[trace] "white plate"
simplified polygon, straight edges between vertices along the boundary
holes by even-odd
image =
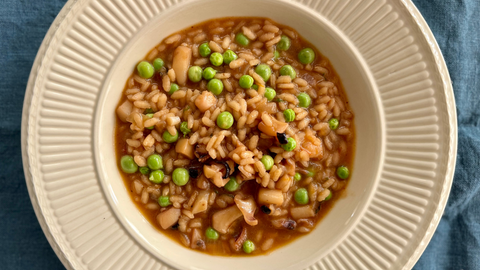
[[[455,163],[457,139],[455,107],[450,79],[440,51],[426,23],[410,1],[383,0],[261,1],[212,0],[175,2],[163,0],[112,1],[90,0],[71,0],[64,7],[52,25],[39,51],[30,76],[25,98],[22,123],[22,153],[27,184],[34,209],[48,240],[64,265],[70,269],[168,269],[172,267],[190,269],[215,269],[219,268],[240,269],[293,269],[396,269],[413,267],[431,238],[441,217],[450,190]],[[347,189],[347,197],[338,202],[327,216],[312,233],[266,256],[237,259],[209,256],[187,250],[165,238],[150,226],[130,202],[115,165],[113,150],[112,112],[124,83],[134,64],[153,46],[171,33],[207,18],[214,11],[223,16],[265,16],[294,27],[330,59],[343,81],[356,117],[358,142],[354,174]],[[316,239],[322,239],[322,244],[315,243]]]

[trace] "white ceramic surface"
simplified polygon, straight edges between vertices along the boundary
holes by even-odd
[[[79,0],[68,2],[55,21],[42,44],[30,77],[25,100],[22,127],[22,147],[27,184],[37,216],[53,248],[67,268],[82,269],[244,269],[388,269],[411,268],[424,250],[438,223],[447,199],[453,175],[456,151],[456,120],[453,94],[447,70],[431,32],[411,2],[394,0],[290,1],[267,0],[259,1],[212,0],[175,2],[155,0],[121,1]],[[116,167],[113,144],[114,110],[124,85],[136,62],[165,37],[178,30],[212,17],[213,11],[219,16],[266,16],[296,29],[330,59],[342,79],[356,117],[357,143],[353,174],[346,191],[346,197],[339,201],[313,232],[267,255],[248,258],[213,257],[186,249],[157,232],[143,217],[130,200]]]

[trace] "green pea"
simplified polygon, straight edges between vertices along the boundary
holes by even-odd
[[[159,58],[155,58],[157,59],[154,59],[153,64],[153,68],[154,66],[155,71],[159,71],[164,66],[164,62],[163,59]]]
[[[217,126],[221,128],[222,129],[228,129],[233,125],[234,121],[233,115],[230,112],[226,111],[224,112],[223,112],[218,115],[216,120]]]
[[[223,64],[223,58],[222,54],[221,54],[217,52],[210,54],[210,62],[215,66],[219,66]]]
[[[137,70],[139,75],[143,78],[147,79],[152,77],[154,73],[154,68],[150,63],[146,61],[141,61],[137,66]]]
[[[297,172],[296,172],[294,176],[294,180],[296,181],[300,181],[302,178],[301,174]]]
[[[153,113],[149,113],[145,115],[147,118],[151,118],[155,115]],[[144,127],[151,130],[155,127],[153,126],[149,126],[151,127]]]
[[[255,245],[251,240],[247,240],[244,242],[242,247],[244,252],[248,254],[252,253],[255,249]]]
[[[286,151],[293,151],[296,147],[296,143],[295,139],[294,139],[291,137],[287,139],[287,144],[284,144],[280,146]]]
[[[296,116],[295,112],[291,109],[288,109],[283,112],[284,116],[286,122],[290,122],[294,121]]]
[[[138,166],[131,155],[123,155],[120,161],[122,171],[123,171],[126,173],[134,173],[137,171],[138,167]]]
[[[273,166],[274,164],[274,160],[271,156],[267,155],[263,155],[261,159],[261,161],[263,164],[265,168],[265,170],[269,171]]]
[[[272,101],[275,97],[276,95],[276,91],[273,89],[269,87],[268,86],[265,90],[264,96],[266,97],[268,101]]]
[[[186,121],[182,122],[180,126],[180,130],[184,135],[185,136],[191,132],[191,131],[188,127],[188,122],[184,122]]]
[[[289,49],[291,45],[291,41],[289,37],[285,35],[282,35],[281,38],[281,40],[277,43],[276,48],[284,51]]]
[[[172,175],[172,179],[174,183],[178,186],[183,186],[187,184],[189,180],[189,175],[188,170],[187,170],[183,168],[177,168],[173,171]]]
[[[150,173],[150,169],[147,167],[140,167],[139,170],[141,174],[146,175]]]
[[[154,113],[153,109],[149,108],[147,108],[146,110],[145,108],[144,114],[147,114],[145,115],[149,114],[153,114]]]
[[[298,57],[299,61],[303,64],[309,64],[313,62],[315,58],[315,52],[310,48],[304,48],[298,53]]]
[[[242,33],[237,33],[235,39],[238,44],[245,47],[249,45],[250,40]]]
[[[266,64],[260,64],[255,67],[255,72],[261,76],[266,83],[268,81],[270,77],[272,72],[270,66],[269,66]]]
[[[147,159],[147,163],[148,167],[152,170],[156,170],[163,169],[163,160],[161,156],[157,154],[151,154]]]
[[[239,80],[239,84],[241,88],[247,89],[251,88],[253,85],[254,79],[249,75],[243,75]]]
[[[164,131],[163,135],[162,136],[163,140],[168,143],[173,143],[177,141],[179,136],[178,135],[178,131],[175,135],[171,135],[168,131]]]
[[[239,186],[240,186],[237,181],[235,177],[231,176],[230,179],[224,187],[227,191],[232,192],[238,190]]]
[[[307,190],[304,188],[299,188],[294,194],[294,200],[299,204],[303,205],[308,204],[309,200],[309,198]]]
[[[223,60],[225,64],[231,64],[229,63],[237,59],[238,57],[236,53],[231,50],[228,50],[223,53]]]
[[[274,60],[278,60],[276,59],[280,58],[280,55],[278,51],[276,49],[274,52]]]
[[[209,81],[207,85],[207,89],[214,94],[217,95],[221,94],[223,90],[223,83],[221,80],[217,79],[213,79]]]
[[[308,172],[307,173],[307,177],[312,177],[316,174],[315,173],[312,169],[307,170]]]
[[[306,93],[300,93],[297,97],[297,98],[299,102],[299,106],[305,108],[309,107],[312,101],[310,96]]]
[[[171,86],[170,90],[168,94],[170,94],[170,95],[179,90],[179,88],[178,84],[174,83],[172,83]]]
[[[329,194],[325,199],[325,201],[327,201],[331,199],[333,195],[333,193],[331,190]]]
[[[161,170],[155,170],[151,172],[149,178],[150,181],[156,184],[159,184],[163,182],[164,176],[164,172]]]
[[[169,198],[169,196],[161,196],[158,198],[158,202],[161,207],[166,207],[172,204]]]
[[[203,70],[203,74],[202,74],[204,79],[209,80],[213,79],[215,75],[217,72],[216,70],[211,67],[208,67]]]
[[[328,123],[331,130],[334,130],[338,128],[339,124],[339,123],[338,119],[334,118],[333,118],[329,120]]]
[[[286,75],[290,76],[292,80],[296,78],[296,72],[294,68],[290,65],[284,65],[280,70],[280,75]]]
[[[217,240],[219,238],[219,234],[216,230],[211,227],[208,227],[205,232],[205,235],[207,239],[212,240]]]
[[[210,56],[211,50],[207,42],[204,43],[202,43],[199,47],[199,54],[203,57],[207,57],[209,54]]]
[[[259,88],[257,84],[253,84],[252,86],[252,90],[253,89],[258,91],[258,87]]]
[[[202,68],[198,66],[193,66],[189,68],[188,73],[188,78],[193,82],[199,82],[202,78]]]
[[[341,166],[337,168],[336,172],[338,177],[342,179],[347,179],[349,176],[349,169],[345,166]]]

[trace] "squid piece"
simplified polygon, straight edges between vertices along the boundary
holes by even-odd
[[[194,146],[190,144],[189,145],[188,138],[182,138],[176,143],[175,150],[176,152],[184,155],[190,159],[192,159],[195,157],[194,154]]]
[[[252,196],[249,196],[245,197],[239,194],[237,194],[234,198],[235,203],[242,213],[244,217],[246,223],[251,226],[254,226],[258,224],[258,220],[254,217],[255,211],[256,213],[257,207],[256,202]]]
[[[198,194],[194,203],[192,207],[192,214],[196,215],[195,214],[206,211],[208,208],[208,203],[210,192],[203,190]]]
[[[260,188],[258,195],[258,200],[260,204],[269,204],[282,205],[284,201],[284,199],[283,194],[281,190],[277,190],[262,188]]]
[[[212,215],[212,226],[215,230],[219,232],[219,233],[226,234],[230,226],[239,218],[244,215],[242,213],[236,205],[227,208],[219,211]]]
[[[133,105],[129,100],[126,100],[118,107],[116,111],[117,115],[122,122],[127,122],[127,118],[129,117],[132,111]]]
[[[187,80],[187,76],[188,68],[189,68],[192,56],[192,52],[191,48],[184,46],[178,46],[174,51],[172,67],[174,69],[176,77],[177,82],[180,86],[184,86]]]
[[[224,179],[220,170],[217,165],[213,164],[214,165],[204,165],[203,170],[205,176],[214,184],[218,187],[222,187],[226,185],[229,180],[229,178],[228,177]]]
[[[181,210],[176,208],[171,207],[171,208],[157,215],[157,221],[163,229],[167,229],[177,223],[181,214]]]
[[[204,250],[206,249],[206,245],[204,240],[202,238],[202,233],[197,229],[193,229],[192,235],[191,246],[189,246],[193,249],[199,249]]]
[[[288,126],[288,123],[281,122],[277,120],[274,118],[272,118],[272,126],[267,126],[263,121],[258,124],[258,129],[268,136],[276,137],[277,135],[277,133],[284,133]]]
[[[290,213],[293,219],[297,220],[299,219],[313,217],[315,214],[315,212],[312,207],[313,206],[307,205],[304,206],[296,207],[290,209]]]
[[[240,251],[240,248],[241,250],[243,244],[247,238],[247,230],[244,226],[240,234],[235,241],[233,245],[233,249],[236,251]]]

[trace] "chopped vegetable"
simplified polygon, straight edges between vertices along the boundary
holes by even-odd
[[[178,137],[178,133],[177,131],[175,135],[170,134],[169,131],[164,131],[163,135],[162,136],[163,140],[168,143],[173,143],[177,141],[179,136]]]
[[[282,144],[281,147],[286,151],[293,151],[296,147],[296,143],[295,139],[294,139],[290,137],[290,138],[286,139],[288,140],[287,144]]]
[[[131,155],[124,155],[121,159],[120,163],[121,165],[122,170],[126,173],[134,173],[137,171],[138,167],[138,166]]]
[[[177,168],[173,171],[172,175],[172,179],[174,183],[178,186],[183,186],[187,184],[189,180],[189,177],[188,170],[187,170],[183,168]]]
[[[337,129],[339,125],[339,123],[338,119],[334,118],[331,118],[328,122],[330,129],[333,130]]]
[[[192,131],[188,128],[188,122],[184,122],[186,121],[182,122],[180,126],[180,130],[184,135],[184,137]]]
[[[159,58],[155,58],[157,59],[154,59],[153,64],[155,71],[158,71],[163,68],[164,64],[164,63],[163,59]]]
[[[218,115],[216,120],[217,126],[221,128],[222,129],[228,129],[233,126],[234,120],[233,116],[230,112],[226,111],[224,112],[223,112]]]
[[[210,60],[211,64],[215,66],[219,66],[223,64],[223,58],[222,54],[221,54],[217,52],[210,54]]]
[[[137,65],[137,69],[139,76],[143,78],[148,79],[152,77],[154,73],[154,68],[150,63],[146,61],[142,61]]]
[[[243,244],[243,251],[248,254],[252,253],[255,249],[255,245],[252,241],[248,240],[246,240]]]
[[[188,73],[188,77],[190,81],[195,82],[199,82],[202,78],[202,72],[203,72],[201,67],[197,66],[193,66],[189,68]]]
[[[223,62],[228,65],[231,62],[237,59],[238,57],[235,52],[234,52],[231,50],[226,50],[223,54]]]
[[[223,86],[224,88],[222,81],[218,79],[213,79],[209,81],[207,85],[207,89],[214,94],[217,95],[221,94],[223,90]]]
[[[158,198],[158,202],[161,207],[166,207],[172,204],[171,203],[169,196],[161,196]]]
[[[263,155],[261,159],[261,161],[265,168],[265,170],[269,171],[273,166],[274,164],[274,160],[271,156],[267,155]]]
[[[220,237],[219,236],[218,232],[211,227],[208,227],[206,231],[205,230],[205,235],[207,239],[212,240],[216,240]]]
[[[156,170],[163,169],[163,160],[161,156],[157,154],[151,154],[147,159],[147,163],[148,167],[152,170]]]
[[[240,45],[245,47],[249,45],[250,40],[243,34],[241,33],[237,33],[235,37],[235,41]]]
[[[289,37],[285,35],[282,35],[280,40],[277,44],[277,46],[276,46],[278,50],[282,50],[284,51],[289,49],[291,45],[291,41]]]
[[[338,177],[342,179],[347,179],[349,176],[349,172],[348,168],[344,166],[341,166],[337,168],[336,172]]]
[[[298,188],[294,194],[294,198],[297,203],[303,205],[308,203],[309,202],[309,198],[307,190],[304,188]]]
[[[203,57],[207,57],[209,54],[210,56],[211,50],[207,42],[204,43],[202,43],[199,47],[199,54]]]
[[[294,68],[290,65],[284,65],[280,70],[280,75],[285,76],[290,76],[292,80],[296,78],[296,72]]]
[[[262,79],[266,82],[268,81],[272,73],[271,67],[266,64],[260,64],[255,67],[255,72],[262,77]]]
[[[163,182],[164,176],[164,172],[161,170],[155,170],[151,172],[149,178],[150,181],[156,184],[159,184]]]
[[[309,64],[314,61],[315,57],[315,52],[310,48],[304,48],[306,49],[302,49],[298,54],[298,60],[303,64]]]

